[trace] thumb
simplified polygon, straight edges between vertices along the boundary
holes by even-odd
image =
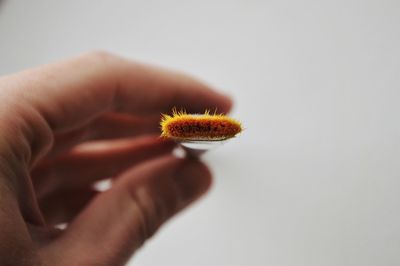
[[[205,165],[198,161],[183,159],[167,156],[144,163],[129,170],[119,177],[111,189],[99,195],[76,219],[68,228],[64,235],[58,240],[64,251],[71,252],[71,258],[78,258],[85,265],[90,265],[100,261],[106,265],[123,264],[131,255],[137,249],[169,218],[196,199],[207,190],[211,182],[211,174]]]

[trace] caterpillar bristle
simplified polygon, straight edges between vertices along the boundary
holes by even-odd
[[[222,140],[234,137],[242,131],[241,123],[223,114],[217,114],[217,109],[212,115],[209,109],[205,110],[204,114],[189,114],[182,108],[179,112],[176,108],[172,108],[172,115],[164,114],[162,115],[161,126],[162,136],[180,140]]]

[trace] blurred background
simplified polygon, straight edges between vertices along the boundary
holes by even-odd
[[[193,74],[234,97],[236,104],[232,115],[242,121],[246,129],[241,136],[207,155],[205,159],[211,166],[215,175],[214,188],[204,199],[166,225],[131,261],[132,265],[211,266],[267,265],[282,266],[343,265],[400,265],[400,4],[398,0],[277,1],[271,0],[135,1],[75,0],[63,1],[41,0],[29,1],[7,0],[0,3],[0,74],[6,74],[95,49],[105,50],[138,60],[169,67]]]

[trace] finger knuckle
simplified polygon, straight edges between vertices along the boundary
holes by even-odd
[[[149,190],[144,187],[137,189],[134,197],[137,204],[139,213],[142,218],[141,220],[142,234],[142,239],[147,239],[151,237],[155,233],[162,222],[163,207],[161,203]]]
[[[137,232],[138,236],[138,246],[142,246],[145,241],[153,236],[164,222],[176,211],[179,200],[177,196],[177,192],[172,184],[164,186],[162,183],[164,191],[155,190],[153,186],[140,186],[130,191],[130,195],[136,209],[136,215],[135,219],[139,219],[139,227]],[[165,194],[167,189],[168,191],[168,195]]]
[[[10,149],[8,149],[10,158],[16,158],[18,162],[29,167],[39,158],[50,149],[54,141],[54,137],[49,126],[39,112],[28,106],[14,106],[13,111],[13,116],[9,115],[4,118],[3,122],[7,121],[6,127],[0,125],[1,133],[7,141]]]

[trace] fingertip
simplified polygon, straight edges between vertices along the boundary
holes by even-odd
[[[221,108],[223,113],[228,113],[232,109],[234,102],[232,98],[232,97],[227,94],[220,93],[221,97]]]
[[[177,145],[177,143],[173,140],[169,138],[161,136],[157,136],[156,138],[156,142],[157,142],[162,145],[166,147],[168,147],[172,149],[176,147]]]

